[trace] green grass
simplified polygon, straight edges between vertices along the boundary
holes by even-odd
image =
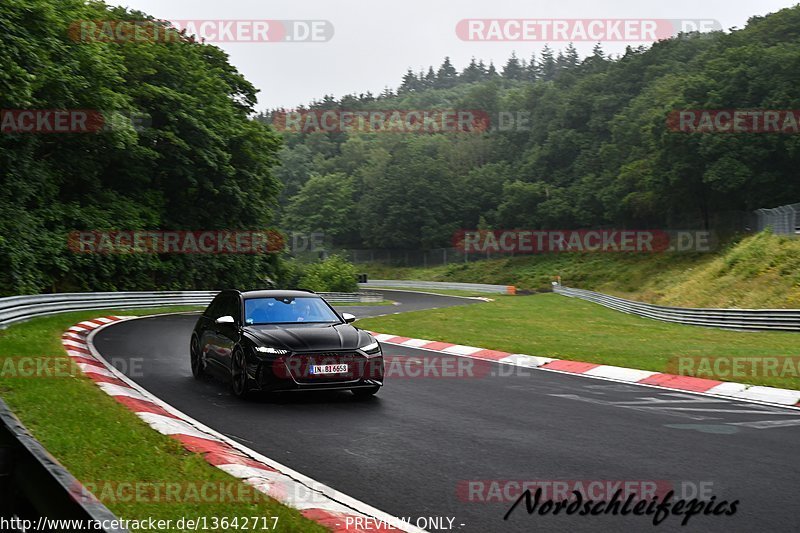
[[[0,395],[39,441],[77,478],[84,483],[117,482],[231,483],[237,485],[241,482],[209,464],[199,455],[185,451],[178,442],[153,430],[126,408],[107,395],[89,379],[80,374],[76,377],[13,378],[4,374],[0,379]],[[249,501],[232,503],[160,502],[156,503],[119,501],[106,504],[118,516],[128,519],[144,519],[151,517],[175,520],[181,518],[251,516],[278,516],[278,531],[326,531],[322,527],[302,517],[298,512],[270,499],[265,498],[253,503]],[[115,310],[77,312],[36,319],[0,330],[0,362],[6,357],[34,357],[67,358],[60,341],[60,335],[70,326],[80,321],[107,315],[154,314],[198,309],[182,307],[135,311]]]
[[[483,304],[414,312],[359,320],[357,326],[373,331],[500,350],[508,352],[613,365],[655,371],[669,371],[667,365],[671,358],[681,356],[800,356],[800,334],[778,332],[740,332],[667,323],[624,314],[592,303],[551,294],[531,296],[497,296],[495,301]],[[748,383],[800,390],[800,380],[796,377],[758,377],[733,380]]]
[[[717,253],[697,253],[623,254],[617,253],[551,254],[476,261],[428,268],[391,267],[377,264],[359,266],[370,278],[483,283],[509,285],[528,290],[547,290],[558,275],[565,286],[588,289],[651,303],[689,307],[792,308],[800,308],[800,239],[774,235],[765,232],[725,245]]]

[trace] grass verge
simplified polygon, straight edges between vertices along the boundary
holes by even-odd
[[[684,356],[734,356],[739,357],[800,356],[800,335],[787,332],[740,332],[667,323],[624,314],[589,302],[553,294],[530,296],[497,296],[494,301],[484,304],[413,312],[359,320],[358,326],[372,331],[487,348],[510,352],[665,372],[675,372],[668,365],[672,358]],[[800,378],[794,375],[779,377],[738,376],[728,380],[791,389],[800,389]],[[713,377],[695,373],[700,377]]]
[[[82,483],[177,483],[183,486],[239,487],[244,495],[252,495],[254,491],[226,473],[210,465],[199,455],[188,452],[176,441],[153,430],[125,407],[106,394],[89,379],[80,374],[75,377],[9,377],[0,374],[0,395],[39,441]],[[99,495],[102,501],[119,517],[132,520],[171,519],[207,517],[210,527],[212,517],[278,517],[277,531],[323,532],[327,530],[303,517],[296,511],[268,498],[240,498],[245,501],[215,503],[192,497],[187,489],[177,501],[160,501],[152,503],[129,497],[131,493]],[[62,314],[36,319],[0,330],[0,363],[10,357],[67,358],[60,340],[61,334],[70,326],[80,321],[107,315],[140,315],[193,310],[198,308],[168,308],[130,311],[120,310],[88,311]],[[227,527],[208,531],[228,531]],[[119,488],[125,485],[106,485]],[[166,531],[145,529],[138,531]],[[181,531],[173,527],[168,531]]]
[[[773,235],[767,231],[725,245],[713,253],[652,253],[648,254],[602,253],[574,253],[531,255],[476,261],[424,268],[394,267],[376,264],[358,266],[373,279],[393,279],[462,282],[514,285],[519,289],[540,290],[548,288],[557,275],[565,286],[588,289],[646,302],[684,307],[793,308],[800,308],[800,238]]]

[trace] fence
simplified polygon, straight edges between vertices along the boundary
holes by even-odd
[[[0,298],[0,328],[10,324],[36,317],[66,312],[84,310],[122,308],[128,309],[137,308],[190,305],[195,306],[207,306],[218,291],[159,291],[157,292],[116,292],[94,293],[64,293]],[[361,292],[357,293],[318,293],[332,303],[356,302],[373,303],[382,301],[383,297],[378,293]]]
[[[340,255],[344,257],[354,264],[365,264],[378,263],[392,266],[415,267],[429,267],[468,263],[481,260],[513,257],[520,253],[498,251],[472,252],[467,252],[455,247],[448,248],[437,248],[428,250],[410,249],[406,250],[392,249],[359,249],[335,250],[329,253]]]
[[[379,287],[390,288],[431,289],[459,290],[473,292],[490,293],[511,294],[515,294],[515,287],[503,285],[478,284],[472,283],[440,282],[407,280],[372,280],[366,283],[360,283],[359,286],[376,288]]]
[[[773,233],[785,235],[800,235],[800,203],[795,203],[774,208],[766,209],[760,209],[755,211],[756,219],[756,231],[762,231],[768,227],[772,228]]]
[[[118,519],[100,502],[81,497],[80,483],[37,442],[1,399],[0,401],[0,516],[6,520],[14,518],[31,521],[34,526],[41,517],[57,520],[81,520],[86,528],[91,527],[90,520],[96,524],[109,526]],[[125,533],[127,529],[93,528],[94,531]],[[10,528],[3,531],[22,531]]]
[[[573,297],[596,303],[626,313],[653,319],[684,324],[740,330],[773,330],[800,331],[800,309],[715,309],[668,307],[638,302],[586,290],[572,288],[556,285],[553,292],[569,297]]]

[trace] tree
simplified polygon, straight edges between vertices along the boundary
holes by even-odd
[[[557,68],[552,49],[547,45],[545,45],[541,52],[539,64],[541,73],[541,79],[545,81],[552,81],[556,76],[557,72]]]
[[[470,83],[481,81],[486,75],[485,68],[482,63],[480,64],[476,63],[474,56],[467,67],[465,68],[460,76],[461,82]]]
[[[436,76],[436,80],[433,87],[442,88],[449,88],[454,86],[458,78],[458,73],[451,63],[449,57],[445,57],[444,61],[438,70]]]
[[[513,127],[484,132],[389,135],[368,134],[285,136],[292,150],[301,144],[310,150],[313,170],[324,176],[338,172],[352,181],[354,231],[336,239],[354,246],[415,249],[450,246],[454,229],[475,227],[482,218],[489,227],[575,228],[608,227],[713,227],[723,212],[794,203],[800,196],[800,180],[795,179],[800,153],[797,134],[691,134],[672,130],[667,118],[678,109],[797,109],[800,80],[800,6],[750,20],[746,28],[728,33],[690,34],[627,50],[622,57],[607,57],[599,45],[581,63],[573,46],[567,46],[558,62],[548,45],[528,63],[518,61],[529,83],[506,79],[515,68],[513,59],[506,63],[503,79],[480,59],[472,60],[450,87],[435,86],[436,74],[430,67],[419,89],[387,97],[380,105],[387,108],[485,110],[495,121],[502,115],[513,120]],[[31,179],[13,183],[24,195]],[[374,103],[363,101],[365,109]]]
[[[308,233],[321,231],[328,237],[335,239],[346,236],[354,229],[354,222],[352,214],[355,209],[353,180],[346,175],[339,173],[324,175],[314,174],[291,200],[286,212],[286,216],[282,225],[284,229],[290,232],[303,232]]]
[[[577,51],[572,43],[570,42],[565,50],[562,58],[562,62],[561,66],[563,69],[570,70],[574,69],[578,66],[580,61]]]
[[[503,69],[503,73],[502,74],[503,78],[510,80],[523,80],[525,77],[524,70],[514,52],[513,52]]]
[[[418,90],[420,86],[419,80],[410,68],[409,68],[403,78],[402,84],[401,85],[397,92],[398,95],[406,94]]]
[[[305,268],[299,283],[299,287],[317,292],[354,292],[358,290],[356,267],[340,256],[334,255],[321,262],[309,265]]]
[[[72,230],[157,229],[171,230],[262,229],[269,225],[280,186],[273,174],[281,141],[266,125],[249,118],[255,112],[256,90],[229,62],[223,50],[187,39],[171,29],[172,42],[121,43],[106,39],[75,42],[86,37],[69,30],[74,21],[109,20],[150,20],[144,14],[79,0],[9,0],[0,4],[0,23],[6,29],[0,37],[0,109],[89,109],[101,114],[109,128],[99,132],[62,135],[0,134],[0,174],[4,186],[0,194],[0,291],[6,295],[47,291],[141,289],[191,289],[253,284],[277,270],[277,256],[206,256],[138,254],[117,255],[77,254],[66,248],[67,236]],[[145,118],[145,127],[135,129],[130,116]]]
[[[434,88],[436,81],[436,75],[432,67],[429,68],[424,78],[424,88]]]
[[[535,81],[539,79],[542,75],[541,68],[538,62],[537,63],[536,55],[533,53],[527,65],[525,70],[526,74],[526,79],[530,81]]]

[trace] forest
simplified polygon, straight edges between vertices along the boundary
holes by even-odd
[[[152,21],[147,15],[82,0],[3,0],[0,11],[0,110],[90,110],[104,122],[100,130],[64,133],[0,132],[0,295],[95,290],[209,289],[242,286],[264,286],[267,279],[280,280],[286,265],[277,254],[171,254],[137,253],[115,254],[76,253],[67,246],[73,231],[152,230],[189,231],[266,229],[271,222],[281,183],[272,174],[282,139],[252,118],[256,104],[256,89],[232,66],[223,50],[176,34],[171,39],[130,41],[109,39],[75,40],[75,22],[109,20]]]
[[[685,34],[609,57],[598,44],[590,56],[581,58],[572,46],[512,57],[499,67],[476,58],[460,71],[446,58],[438,68],[406,72],[397,88],[319,99],[300,111],[388,111],[445,113],[449,110],[470,110],[490,119],[488,127],[465,131],[387,133],[356,130],[289,132],[272,123],[279,110],[259,113],[256,88],[238,72],[222,49],[160,27],[169,38],[136,41],[76,37],[76,21],[125,20],[161,25],[147,14],[80,0],[6,0],[0,4],[0,127],[0,295],[93,290],[207,289],[302,284],[303,269],[283,253],[247,254],[77,253],[70,248],[70,236],[81,232],[281,230],[287,235],[323,233],[329,247],[422,250],[452,246],[453,235],[462,229],[717,228],[736,213],[793,202],[800,198],[800,135],[784,133],[687,133],[668,126],[676,110],[800,110],[800,6],[750,20],[745,28],[724,32]],[[43,116],[62,110],[85,110],[103,126],[84,133],[28,133],[12,127],[24,109]]]
[[[800,6],[749,20],[745,28],[724,32],[682,34],[646,47],[628,47],[622,55],[611,57],[598,44],[589,57],[580,58],[572,44],[558,51],[548,46],[528,57],[514,54],[500,67],[475,58],[459,72],[447,57],[439,67],[416,72],[408,69],[398,88],[386,88],[381,94],[361,93],[335,98],[329,95],[298,110],[276,109],[257,117],[267,124],[290,113],[394,111],[471,110],[489,115],[493,125],[485,130],[429,133],[370,131],[366,128],[282,131],[285,142],[275,174],[283,185],[276,221],[286,231],[323,231],[334,248],[422,250],[452,246],[454,233],[463,229],[544,229],[623,228],[710,229],[726,232],[746,230],[744,212],[796,202],[800,199],[800,137],[796,132],[689,133],[670,126],[677,112],[687,110],[797,110],[800,105]]]

